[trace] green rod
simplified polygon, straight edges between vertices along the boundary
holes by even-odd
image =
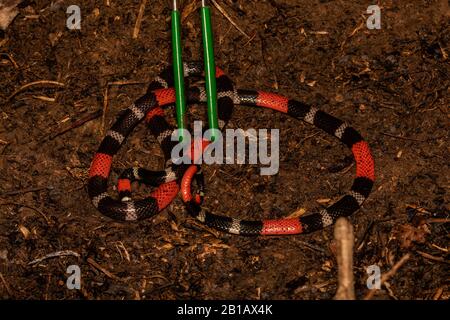
[[[205,6],[205,0],[202,1],[201,15],[204,56],[205,70],[205,76],[207,100],[208,113],[209,129],[217,129],[212,132],[211,138],[212,142],[216,140],[216,136],[215,132],[218,128],[217,96],[216,79],[216,73],[214,57],[214,44],[211,20],[211,11],[209,7]]]
[[[176,0],[174,0],[173,5],[173,10],[171,15],[172,39],[173,64],[174,80],[175,84],[176,106],[177,124],[179,131],[179,140],[182,141],[184,137],[183,134],[182,129],[185,129],[185,124],[186,104],[184,82],[184,71],[182,57],[181,32],[181,19],[180,14],[177,8]]]

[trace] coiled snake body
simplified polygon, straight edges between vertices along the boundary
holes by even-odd
[[[336,137],[351,149],[356,162],[356,176],[349,192],[344,195],[336,202],[327,208],[300,218],[254,221],[248,221],[214,214],[203,209],[200,205],[199,195],[193,199],[190,192],[191,180],[197,175],[197,167],[185,164],[177,165],[171,164],[170,157],[172,148],[177,142],[171,141],[171,135],[174,129],[164,118],[164,112],[162,108],[174,104],[175,94],[171,69],[167,69],[151,83],[146,94],[140,98],[122,113],[106,135],[93,159],[89,173],[88,192],[94,206],[103,214],[116,220],[133,221],[149,218],[164,209],[176,196],[181,185],[182,196],[189,214],[208,226],[229,233],[245,235],[282,235],[312,232],[331,225],[341,216],[348,216],[357,211],[369,195],[375,179],[374,162],[368,145],[357,131],[344,122],[312,106],[273,93],[235,89],[232,82],[220,69],[216,69],[218,99],[219,125],[221,130],[230,119],[234,105],[246,105],[267,108],[284,113],[315,126]],[[138,168],[127,169],[119,178],[118,187],[120,200],[113,199],[107,192],[107,183],[111,169],[112,159],[133,129],[144,118],[150,130],[162,147],[168,166],[164,171],[150,171]],[[134,179],[158,187],[147,198],[139,200],[131,200],[131,183]],[[204,87],[194,87],[189,89],[187,96],[189,103],[206,103],[206,96]],[[202,63],[185,63],[185,77],[201,76],[202,71]]]

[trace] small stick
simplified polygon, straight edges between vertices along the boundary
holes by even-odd
[[[252,42],[252,40],[256,37],[257,33],[256,31],[251,38],[243,45],[244,49],[248,44]]]
[[[1,279],[3,284],[6,289],[7,292],[10,297],[12,297],[12,295],[13,295],[11,290],[9,286],[4,278],[2,273],[0,273],[0,279]]]
[[[144,13],[147,0],[142,0],[140,6],[138,15],[134,28],[132,37],[134,38],[132,39],[137,39],[137,37],[138,37]]]
[[[374,225],[374,221],[372,219],[368,224],[362,236],[358,242],[356,246],[356,251],[358,252],[363,248],[365,241],[367,237],[370,233]]]
[[[420,251],[416,251],[418,254],[427,259],[431,260],[448,264],[450,264],[450,261],[446,261],[443,257],[437,257],[427,253]]]
[[[143,81],[137,81],[127,80],[125,81],[120,81],[108,82],[107,86],[114,86],[131,85],[135,85],[147,83]]]
[[[109,104],[109,87],[112,86],[132,85],[136,85],[145,83],[147,82],[139,81],[125,80],[127,81],[120,81],[108,82],[105,89],[103,103],[103,111],[101,123],[101,133],[102,137],[104,135],[105,127],[105,120]]]
[[[381,276],[381,284],[382,285],[393,276],[394,276],[404,263],[406,263],[410,258],[410,253],[406,254],[393,266],[391,270]],[[373,289],[368,292],[364,298],[364,300],[371,300],[377,290]]]
[[[34,260],[28,263],[28,265],[33,265],[41,262],[47,259],[58,257],[67,256],[74,256],[78,258],[81,257],[79,256],[81,255],[76,252],[69,250],[65,250],[61,251],[57,251],[52,253],[50,253],[40,258]]]
[[[442,295],[444,290],[441,286],[440,288],[438,288],[435,294],[434,294],[432,299],[435,300],[439,300],[439,299]]]
[[[122,281],[122,279],[113,274],[99,264],[91,258],[88,258],[87,261],[90,264],[95,268],[102,272],[108,277],[115,280]]]
[[[3,53],[2,55],[5,55],[8,59],[13,65],[15,69],[19,69],[19,67],[17,63],[13,58],[12,55],[11,55],[7,53]]]
[[[91,121],[101,116],[103,112],[101,111],[103,110],[98,110],[94,112],[89,114],[85,117],[72,123],[70,126],[58,132],[53,134],[50,136],[50,140],[52,140],[61,135],[73,129],[77,128],[81,126],[87,122]]]
[[[233,26],[241,33],[246,37],[249,39],[251,39],[251,37],[238,26],[229,15],[215,0],[211,0],[212,3]],[[202,5],[205,6],[204,1],[203,1]]]
[[[122,253],[120,249],[122,249],[124,252],[126,260],[129,262],[132,260],[130,260],[130,256],[128,252],[128,251],[124,245],[122,241],[117,241],[115,245],[118,250],[121,257],[123,259]]]
[[[44,101],[49,102],[55,102],[56,100],[57,99],[45,96],[33,96],[33,98]]]
[[[405,137],[393,135],[387,133],[381,132],[382,135],[388,136],[394,138],[405,140],[419,142],[427,142],[425,141],[412,138]]]
[[[0,203],[0,206],[5,205],[15,205],[27,208],[36,212],[40,214],[46,221],[48,225],[51,225],[52,223],[46,215],[40,210],[35,207],[20,203],[12,202],[6,202],[4,203]]]
[[[347,218],[339,218],[336,222],[334,230],[334,236],[336,241],[337,249],[336,255],[338,266],[338,288],[334,300],[355,300],[353,269],[353,252],[354,240],[353,227]]]
[[[60,82],[48,80],[39,80],[41,81],[37,81],[29,83],[25,85],[24,85],[18,89],[5,100],[9,101],[15,96],[22,91],[32,86],[43,84],[44,85],[53,85],[62,87],[66,85],[65,84]]]
[[[106,86],[104,96],[103,103],[103,107],[101,123],[101,136],[105,135],[104,134],[105,127],[105,123],[106,115],[108,107],[108,102],[109,96],[108,98],[109,92],[109,88],[110,87]]]
[[[46,187],[38,187],[23,189],[10,191],[0,194],[0,197],[17,195],[18,194],[22,194],[26,193],[39,191],[49,189],[53,189],[53,187],[48,187],[48,186]]]
[[[426,220],[427,223],[449,223],[450,221],[450,219],[444,218],[431,218]]]
[[[313,251],[317,251],[325,255],[327,255],[327,254],[326,250],[320,247],[309,243],[304,241],[298,240],[295,241],[295,242],[302,246],[307,248]]]

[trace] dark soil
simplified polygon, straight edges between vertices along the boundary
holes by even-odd
[[[66,9],[73,1],[34,1],[23,4],[20,13],[2,36],[0,53],[0,298],[25,299],[332,299],[338,286],[332,227],[306,236],[251,238],[225,234],[204,227],[187,216],[180,199],[154,218],[140,223],[119,223],[102,216],[91,204],[86,191],[87,171],[104,132],[122,110],[145,92],[146,86],[170,60],[170,12],[167,1],[153,0],[147,4],[138,39],[131,38],[141,1],[80,1],[82,20],[80,32],[66,29]],[[376,264],[385,273],[408,252],[412,256],[374,297],[378,299],[449,299],[449,158],[450,10],[446,0],[382,1],[382,29],[369,31],[366,26],[368,1],[224,0],[218,2],[251,38],[237,31],[219,11],[213,10],[217,64],[222,66],[240,88],[270,90],[313,104],[353,125],[369,142],[375,159],[377,180],[372,194],[361,210],[351,217],[356,236],[355,271],[357,298],[362,298],[368,292],[366,267]],[[350,188],[355,169],[350,151],[333,138],[308,125],[272,111],[238,107],[229,126],[236,128],[280,128],[281,162],[279,175],[261,178],[258,166],[229,165],[205,167],[207,186],[206,208],[229,216],[255,219],[281,217],[303,208],[310,212],[335,200]],[[162,152],[143,124],[136,129],[114,161],[113,184],[121,170],[135,164],[154,169],[162,168]],[[184,20],[185,60],[200,60],[202,56],[199,17],[195,12]],[[82,290],[66,289],[67,267],[75,264],[81,267]],[[79,120],[102,110],[108,86],[108,105],[103,126],[101,116],[63,134],[55,135]],[[28,87],[9,99],[21,86],[40,79],[64,82],[64,88],[46,84]],[[30,261],[61,250],[71,250],[80,256],[59,256],[30,265]],[[141,81],[139,85],[107,86],[113,81]],[[194,116],[204,118],[202,108],[192,106]]]

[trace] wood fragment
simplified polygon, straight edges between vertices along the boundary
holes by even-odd
[[[399,136],[394,135],[383,132],[379,132],[383,135],[398,139],[411,141],[420,142],[427,142],[423,140],[420,140],[412,138],[405,137]]]
[[[89,257],[87,260],[88,263],[103,273],[109,278],[120,281],[122,281],[122,279],[117,276],[113,274],[105,268],[103,267],[94,260],[93,259]]]
[[[450,264],[450,261],[445,260],[443,257],[437,257],[432,255],[425,252],[419,251],[417,250],[416,252],[423,257],[427,259],[448,264]]]
[[[78,258],[81,257],[79,256],[81,255],[76,252],[69,250],[64,250],[62,251],[58,251],[50,253],[40,258],[38,258],[28,263],[28,265],[33,265],[41,262],[48,259],[57,257],[70,256],[74,256]]]
[[[66,128],[61,130],[61,131],[55,133],[50,136],[49,139],[52,140],[59,136],[68,132],[83,125],[88,122],[98,118],[99,117],[103,114],[102,110],[98,110],[94,112],[93,112],[82,118],[76,121]]]
[[[190,15],[198,10],[201,6],[201,5],[200,1],[196,0],[192,0],[189,4],[185,6],[182,12],[181,17],[181,21],[184,22]]]
[[[40,80],[38,81],[32,82],[24,85],[12,93],[6,100],[9,101],[18,94],[28,88],[33,86],[40,85],[52,85],[62,87],[66,86],[64,85],[66,84],[57,81],[45,80]]]
[[[103,105],[102,117],[101,122],[101,128],[100,132],[101,136],[104,136],[105,127],[105,123],[106,115],[108,108],[108,86],[106,86],[104,94]]]
[[[0,278],[9,296],[12,297],[13,295],[11,290],[2,273],[0,273]]]
[[[0,197],[11,196],[19,194],[23,194],[31,192],[37,192],[37,191],[53,189],[53,187],[47,186],[45,187],[38,187],[22,189],[18,190],[14,190],[2,193],[1,195],[0,193]]]
[[[100,132],[102,136],[104,135],[105,131],[105,120],[109,105],[109,87],[112,86],[133,85],[140,85],[145,83],[147,83],[142,81],[124,80],[125,81],[120,81],[108,82],[105,89],[103,97],[103,112],[101,122],[101,128]]]
[[[444,248],[437,245],[433,243],[434,244],[431,244],[432,247],[444,252],[447,253],[449,252],[449,249],[448,248]]]
[[[19,69],[19,66],[13,57],[12,54],[4,53],[1,54],[4,55],[11,63],[14,67],[15,69]]]
[[[381,284],[382,285],[397,273],[397,272],[410,258],[410,254],[408,253],[403,256],[392,268],[392,269],[382,275],[380,280]],[[375,293],[378,289],[371,289],[366,295],[363,300],[371,300],[375,294]]]
[[[30,237],[31,232],[29,230],[26,226],[22,225],[19,224],[18,228],[19,230],[22,234],[25,240],[28,240]]]
[[[211,0],[211,2],[226,19],[242,34],[249,39],[251,39],[251,37],[237,25],[230,16],[215,0]]]
[[[142,21],[144,13],[147,0],[142,0],[140,6],[138,15],[133,31],[133,36],[132,34],[133,39],[137,39],[139,34]]]
[[[308,242],[300,240],[296,240],[295,243],[297,243],[303,247],[310,249],[312,251],[316,251],[321,253],[325,255],[327,255],[327,251],[321,247],[319,246],[314,245]]]
[[[355,300],[353,268],[353,252],[354,240],[353,227],[347,218],[340,217],[336,222],[334,229],[334,235],[336,242],[336,255],[338,267],[338,288],[334,300]]]
[[[31,96],[35,99],[47,102],[55,102],[56,100],[57,99],[45,96],[39,95],[38,96],[34,95],[35,96]]]
[[[356,245],[356,250],[357,252],[361,251],[365,244],[366,243],[366,239],[370,233],[375,223],[372,219],[367,225],[361,237],[358,241]]]
[[[285,218],[288,219],[297,218],[304,215],[305,214],[307,210],[304,208],[300,208],[296,210],[288,216]]]
[[[42,211],[35,207],[21,203],[13,202],[3,202],[5,203],[0,203],[0,206],[7,205],[15,205],[27,208],[36,212],[42,216],[45,220],[49,226],[52,225],[52,222]]]
[[[122,252],[123,250],[125,257],[125,259],[129,262],[131,261],[130,256],[128,251],[124,245],[122,241],[117,241],[115,245],[118,250],[123,260]]]
[[[427,223],[449,223],[450,221],[450,219],[444,218],[431,218],[426,220]]]
[[[433,296],[433,298],[431,299],[436,300],[440,300],[438,299],[442,296],[444,289],[445,288],[439,287]]]
[[[143,81],[138,81],[126,80],[124,81],[120,81],[108,82],[107,86],[114,86],[131,85],[138,85],[147,83]]]

